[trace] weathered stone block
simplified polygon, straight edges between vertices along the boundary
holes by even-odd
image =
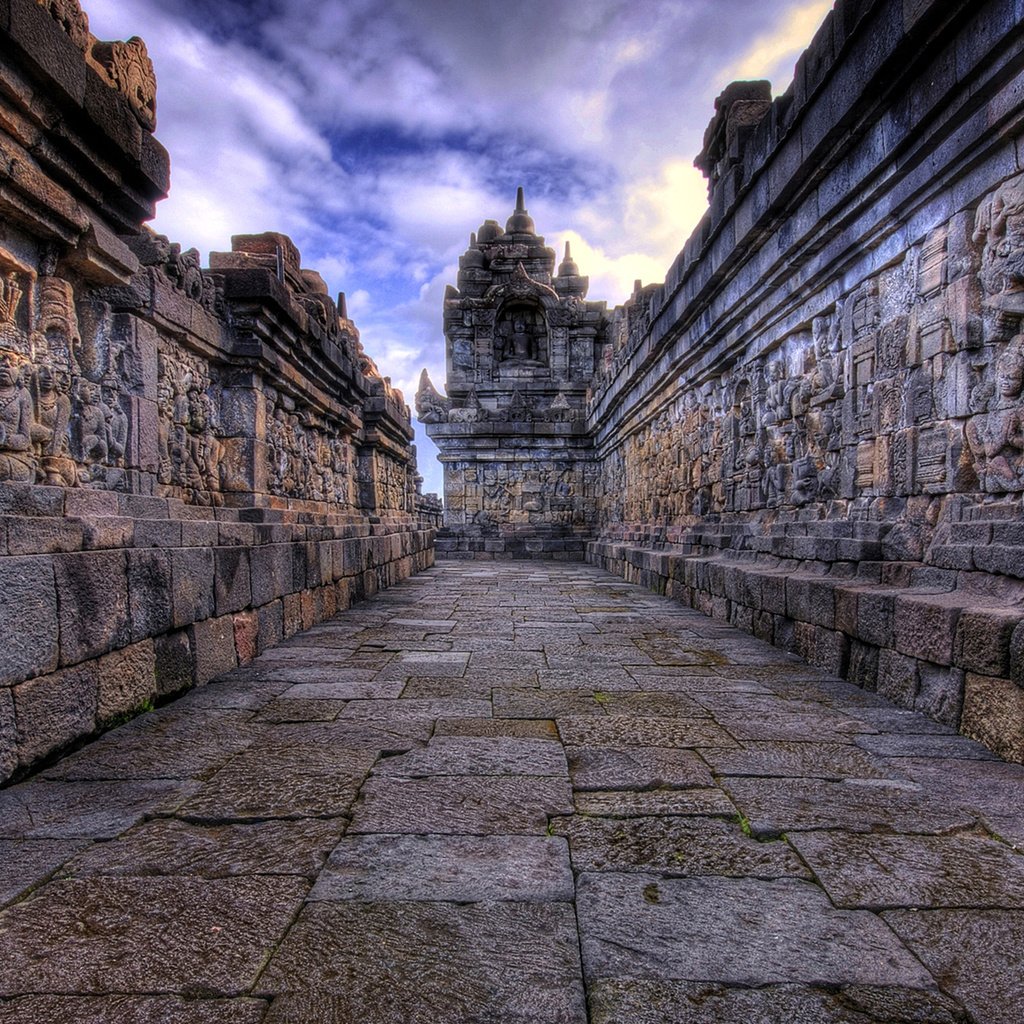
[[[847,672],[848,681],[868,691],[874,691],[877,687],[880,651],[874,646],[855,640],[851,640],[849,646],[849,662]]]
[[[954,645],[954,663],[964,669],[984,675],[1006,677],[1010,670],[1011,650],[1011,638],[1022,621],[1021,611],[1012,609],[980,609],[964,608],[957,622]]]
[[[58,664],[58,609],[52,560],[49,556],[6,558],[0,560],[0,634],[3,638],[3,652],[0,658],[0,683],[10,684],[30,676],[52,671]]]
[[[283,603],[279,599],[261,606],[257,609],[258,621],[257,642],[258,650],[261,652],[279,643],[283,638]]]
[[[98,698],[97,717],[101,725],[114,719],[135,713],[152,697],[156,689],[155,652],[152,638],[116,651],[97,660],[96,665],[96,677],[98,681]]]
[[[793,575],[786,578],[786,614],[792,619],[830,628],[834,626],[835,582],[827,578],[800,576]]]
[[[60,641],[60,657],[62,665],[74,664],[127,644],[131,638],[131,628],[126,555],[119,551],[104,551],[54,555],[54,570],[59,603]]]
[[[215,575],[213,550],[208,548],[177,549],[171,552],[173,626],[182,627],[211,616],[214,612],[214,583]]]
[[[154,678],[157,695],[162,697],[177,693],[192,686],[194,682],[194,666],[188,630],[182,629],[154,638]]]
[[[884,649],[879,652],[877,684],[877,692],[903,707],[912,708],[918,691],[918,662],[913,658],[904,656],[890,649]]]
[[[3,686],[0,690],[0,784],[7,780],[18,766],[18,756],[16,722],[15,707],[12,688]]]
[[[1000,756],[1013,761],[1024,762],[1024,690],[1008,679],[966,673],[963,709],[960,726],[962,732],[984,744]]]
[[[232,616],[226,615],[220,617],[197,622],[189,630],[196,685],[203,685],[216,676],[235,668],[238,664],[234,636],[234,625]]]
[[[243,610],[252,604],[252,597],[250,567],[248,551],[240,547],[229,546],[214,548],[214,569],[215,573],[214,586],[216,615],[223,615]]]
[[[901,594],[896,600],[894,634],[894,645],[900,653],[942,665],[949,665],[952,661],[957,622],[962,608],[963,598],[957,595],[939,594]]]
[[[13,691],[17,731],[19,764],[25,766],[92,732],[96,726],[98,699],[98,682],[96,665],[92,663],[61,670],[17,685]]]
[[[856,606],[856,617],[853,633],[857,638],[878,647],[892,647],[893,638],[896,592],[891,590],[862,590],[857,593]]]
[[[129,601],[131,621],[131,637],[134,642],[163,633],[172,628],[173,614],[171,559],[167,552],[153,549],[127,551]]]
[[[258,638],[259,628],[259,621],[256,611],[248,611],[233,615],[235,645],[239,664],[245,664],[252,660],[259,652]]]
[[[292,563],[291,544],[261,544],[250,551],[251,569],[252,604],[258,607],[279,598],[292,591]]]
[[[918,665],[919,679],[919,688],[914,703],[915,709],[948,726],[956,729],[959,724],[964,695],[964,672],[958,668],[933,665],[923,662]]]

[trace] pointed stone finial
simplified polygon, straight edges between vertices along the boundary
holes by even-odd
[[[477,237],[476,232],[471,232],[470,237],[469,245],[472,247],[476,246],[477,242]]]
[[[506,233],[535,234],[535,225],[525,206],[524,187],[518,186],[517,191],[516,209],[506,224]]]
[[[338,295],[336,304],[339,318],[346,320],[348,319],[347,304],[346,296],[344,292],[339,292]]]
[[[558,277],[565,278],[579,276],[579,269],[571,257],[570,245],[567,240],[565,243],[565,256],[558,269]]]

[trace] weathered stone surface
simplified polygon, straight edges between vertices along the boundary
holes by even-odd
[[[558,719],[559,732],[564,743],[571,746],[659,747],[680,748],[723,747],[735,744],[732,736],[718,725],[706,719],[669,719],[623,716],[570,716]]]
[[[959,810],[956,805],[927,795],[920,787],[911,783],[887,780],[857,780],[833,781],[799,778],[730,778],[723,784],[736,806],[749,820],[754,834],[772,836],[799,830],[812,830],[828,827],[867,832],[879,829],[914,832],[939,832],[973,825],[976,817],[969,811]]]
[[[278,743],[257,743],[233,758],[204,784],[200,790],[180,807],[178,813],[192,820],[214,822],[237,820],[337,816],[347,812],[376,757],[372,752],[322,744]]]
[[[1024,915],[1021,911],[977,910],[904,910],[884,913],[884,920],[934,974],[941,979],[945,990],[964,1004],[974,1021],[984,1020],[989,1024],[1014,1024],[1024,995],[1024,979],[1019,969],[1020,948],[1024,938]]]
[[[126,557],[123,552],[82,552],[55,556],[54,569],[57,591],[60,596],[59,613],[62,665],[70,665],[129,643],[131,634]]]
[[[470,903],[485,901],[571,902],[575,894],[567,844],[563,839],[549,836],[495,835],[491,836],[437,835],[355,835],[346,837],[336,846],[310,894],[309,900],[377,902],[419,900]]]
[[[718,788],[690,788],[686,789],[663,789],[639,791],[617,790],[608,792],[586,791],[577,793],[574,798],[577,813],[602,817],[628,818],[649,816],[708,815],[735,816],[735,809],[726,796]]]
[[[895,987],[842,986],[836,992],[803,985],[769,985],[752,989],[698,982],[633,980],[599,980],[588,991],[591,1024],[615,1024],[627,1020],[634,1024],[662,1024],[668,1020],[693,1024],[791,1024],[965,1024],[966,1018],[958,1004],[939,993]]]
[[[0,682],[9,684],[29,676],[53,671],[58,665],[58,611],[52,559],[41,557],[5,558],[0,561],[0,633],[5,639],[4,657],[0,661]]]
[[[19,997],[0,1003],[6,1024],[63,1024],[72,1020],[79,1024],[261,1024],[267,1009],[267,1003],[260,1000],[236,997],[231,999],[199,999],[168,996],[55,996],[41,995]]]
[[[41,840],[0,840],[0,905],[13,901],[23,893],[36,886],[86,845],[86,841]]]
[[[566,758],[560,747],[545,740],[469,737],[434,737],[426,748],[383,759],[373,767],[374,777],[400,776],[410,778],[457,775],[478,775],[554,776],[564,778],[567,774]]]
[[[256,992],[276,996],[269,1018],[271,1022],[324,1019],[372,1020],[381,1024],[426,1024],[438,1021],[469,1021],[479,1017],[482,1007],[494,1019],[523,1024],[540,1020],[585,1024],[584,996],[579,970],[579,949],[574,915],[570,906],[523,903],[375,903],[343,902],[308,905],[261,977]],[[381,999],[380,977],[388,978],[387,998]]]
[[[201,714],[169,706],[139,717],[61,761],[44,773],[48,778],[80,781],[112,779],[198,779],[208,777],[233,755],[247,748],[257,735],[246,714],[238,711],[211,711]]]
[[[0,792],[0,838],[53,839],[112,838],[150,814],[171,812],[196,788],[195,784],[163,781],[129,782],[56,782],[35,780]]]
[[[16,686],[13,691],[14,708],[17,724],[18,758],[21,764],[27,765],[53,751],[65,746],[80,736],[89,734],[97,727],[98,679],[95,665],[81,665],[32,679]]]
[[[384,833],[499,835],[507,833],[544,834],[550,816],[572,812],[571,793],[568,782],[550,778],[507,776],[440,776],[427,779],[372,778],[362,787],[359,803],[354,807],[349,834]]]
[[[665,878],[657,874],[587,873],[579,878],[577,900],[584,969],[589,979],[663,979],[725,982],[735,984],[782,983],[894,985],[930,991],[935,987],[933,979],[876,916],[868,913],[836,910],[817,886],[805,881],[704,878]]]
[[[97,717],[100,722],[108,723],[117,718],[135,713],[148,702],[155,688],[155,652],[152,640],[145,640],[102,657],[95,663],[95,672],[98,683],[98,698]]]
[[[553,832],[569,839],[573,867],[576,872],[611,871],[656,871],[668,876],[699,876],[772,878],[779,877],[809,877],[809,873],[785,842],[757,842],[744,835],[737,823],[709,817],[632,817],[626,821],[610,818],[573,816],[553,819]]]
[[[341,832],[339,820],[270,821],[242,824],[205,826],[172,819],[160,819],[142,823],[109,842],[94,845],[65,865],[61,873],[76,877],[101,876],[139,877],[164,875],[215,878],[254,874],[316,876]]]
[[[967,673],[961,727],[965,734],[983,743],[1001,757],[1018,762],[1024,761],[1024,689],[1009,680]]]
[[[817,741],[813,743],[786,741],[770,742],[745,742],[742,748],[708,749],[702,751],[701,755],[717,774],[725,776],[754,776],[832,779],[884,779],[899,778],[899,772],[885,762],[852,745]],[[868,743],[874,736],[858,739],[858,744],[869,750],[876,749]]]
[[[638,747],[611,748],[607,747],[572,747],[568,749],[569,770],[574,791],[623,789],[630,790],[701,787],[711,786],[712,780],[706,764],[695,752],[657,747],[646,749]]]
[[[280,940],[308,888],[306,882],[291,878],[241,878],[206,880],[166,878],[93,878],[52,882],[29,899],[7,910],[0,919],[0,994],[7,996],[44,992],[78,994],[173,992],[210,997],[242,995],[250,990],[268,954]],[[66,954],[60,957],[40,955],[42,950],[59,946]]]
[[[925,836],[860,835],[842,832],[793,832],[790,841],[814,872],[836,906],[877,910],[898,907],[1013,908],[1024,909],[1024,859],[1002,844],[979,835]]]
[[[558,742],[558,733],[555,723],[549,720],[501,719],[445,717],[438,720],[434,732],[437,737],[446,736],[483,737],[537,739]]]

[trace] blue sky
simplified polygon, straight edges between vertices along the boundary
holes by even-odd
[[[471,232],[487,217],[504,222],[513,209],[516,185],[522,184],[539,233],[558,250],[568,239],[581,272],[591,277],[590,297],[616,304],[629,295],[634,279],[658,282],[706,207],[706,184],[692,165],[717,94],[733,78],[769,78],[779,93],[789,84],[794,63],[832,4],[828,0],[182,0],[84,0],[92,31],[100,38],[144,37],[157,72],[157,136],[171,153],[171,195],[159,207],[153,228],[203,253],[230,248],[230,235],[276,229],[293,237],[306,266],[320,271],[333,293],[344,291],[366,348],[411,404],[420,370],[425,365],[440,388],[445,374],[440,302]],[[433,447],[418,427],[419,462],[427,490],[442,490]]]

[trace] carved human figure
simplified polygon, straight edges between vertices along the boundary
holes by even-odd
[[[24,361],[20,354],[10,349],[0,349],[0,481],[31,482],[35,479],[35,462],[32,452],[32,430],[34,419],[32,399],[28,390],[22,383],[21,372]]]
[[[121,466],[126,453],[129,421],[121,406],[119,384],[116,378],[109,376],[102,381],[101,392],[102,401],[107,421],[107,441],[110,460],[112,465]]]
[[[792,473],[790,499],[793,505],[801,506],[815,499],[818,494],[818,470],[813,455],[805,454],[796,459],[792,465]]]
[[[1024,175],[1019,175],[1005,183],[983,201],[976,214],[973,241],[983,246],[980,279],[988,296],[987,303],[1001,312],[1019,315],[1024,314]]]
[[[71,416],[71,403],[68,393],[70,386],[70,375],[66,373],[55,374],[50,365],[44,364],[36,369],[34,380],[35,390],[35,421],[32,428],[32,438],[36,452],[39,457],[44,482],[48,484],[72,486],[77,480],[76,466],[69,456],[68,432]]]
[[[81,379],[78,386],[77,409],[74,420],[74,433],[79,460],[85,464],[85,468],[80,475],[83,480],[95,479],[108,458],[107,430],[106,411],[103,406],[98,385],[86,379]]]
[[[995,367],[995,396],[990,404],[990,412],[972,417],[967,423],[966,434],[970,449],[975,458],[976,469],[982,489],[990,493],[1021,490],[1024,479],[1024,412],[1020,401],[1024,386],[1024,335],[1017,335],[997,360]]]

